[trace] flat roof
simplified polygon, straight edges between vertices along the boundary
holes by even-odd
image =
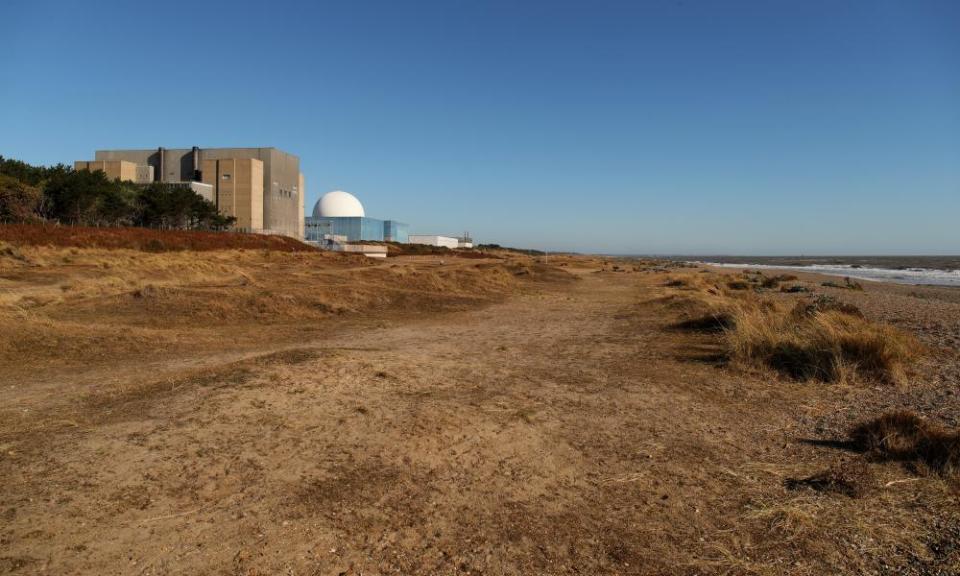
[[[198,150],[202,152],[206,150],[212,151],[223,150],[274,150],[286,155],[300,159],[298,155],[285,151],[274,146],[251,147],[247,146],[219,146],[217,147],[197,147]],[[161,147],[153,148],[124,148],[96,149],[94,153],[114,153],[118,152],[145,153],[157,153]],[[162,147],[163,151],[178,152],[191,152],[194,148],[192,147]]]

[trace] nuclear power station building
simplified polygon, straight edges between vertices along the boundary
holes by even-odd
[[[350,193],[337,190],[325,194],[314,206],[312,216],[305,219],[305,240],[313,242],[320,242],[326,237],[342,238],[345,242],[368,241],[387,241],[408,243],[408,225],[394,220],[382,220],[366,217],[364,209],[359,200]]]
[[[77,170],[103,171],[109,178],[143,184],[157,182],[189,188],[215,205],[222,215],[234,217],[236,231],[287,235],[330,249],[362,252],[368,255],[386,256],[386,248],[381,246],[380,254],[368,254],[375,248],[363,241],[427,244],[452,248],[472,248],[471,239],[431,235],[410,235],[407,223],[367,217],[360,201],[350,193],[339,190],[326,193],[316,203],[309,218],[304,215],[305,184],[298,157],[272,147],[248,148],[206,148],[192,147],[125,150],[96,150],[94,160],[77,160],[74,165]]]
[[[272,147],[254,148],[193,148],[176,149],[161,148],[141,150],[97,150],[93,161],[75,161],[75,169],[102,170],[110,177],[145,184],[152,182],[177,183],[202,183],[210,186],[190,186],[216,205],[221,214],[236,217],[236,228],[242,231],[280,234],[303,239],[305,184],[298,157]]]

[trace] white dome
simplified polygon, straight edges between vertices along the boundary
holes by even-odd
[[[365,216],[364,208],[358,199],[348,192],[336,190],[326,193],[316,203],[313,210],[313,218],[330,217],[361,217]]]

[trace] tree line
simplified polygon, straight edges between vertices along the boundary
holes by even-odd
[[[52,167],[36,166],[0,156],[0,222],[50,222],[88,226],[131,226],[185,229],[224,229],[235,223],[235,218],[219,214],[215,205],[187,187],[158,182],[144,185],[109,179],[103,171],[76,170],[61,164]]]

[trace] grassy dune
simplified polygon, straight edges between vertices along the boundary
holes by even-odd
[[[565,280],[569,275],[524,259],[509,258],[395,263],[379,262],[360,256],[314,250],[292,239],[223,233],[163,232],[139,229],[94,230],[84,237],[77,229],[63,228],[50,241],[77,245],[66,248],[23,241],[0,243],[0,366],[17,369],[27,361],[70,363],[88,359],[152,353],[172,353],[212,339],[217,330],[229,329],[235,338],[253,340],[256,334],[303,332],[348,316],[369,317],[454,310],[494,301],[544,280]],[[0,237],[10,237],[29,227],[0,227]],[[148,246],[155,234],[170,250],[154,251]],[[39,241],[39,227],[22,235]],[[203,244],[201,251],[171,247]],[[124,247],[102,248],[103,242]],[[256,240],[258,249],[245,248]],[[218,249],[226,240],[236,243]]]
[[[747,273],[735,276],[700,273],[669,279],[666,286],[687,292],[689,310],[699,312],[676,327],[692,330],[722,333],[726,354],[731,363],[774,370],[791,378],[829,382],[846,382],[858,380],[879,381],[893,384],[904,383],[906,368],[920,355],[921,347],[912,336],[894,327],[869,320],[856,307],[827,296],[805,297],[792,304],[771,298],[767,291],[779,286],[781,282],[795,280],[794,276],[766,277],[761,274]]]

